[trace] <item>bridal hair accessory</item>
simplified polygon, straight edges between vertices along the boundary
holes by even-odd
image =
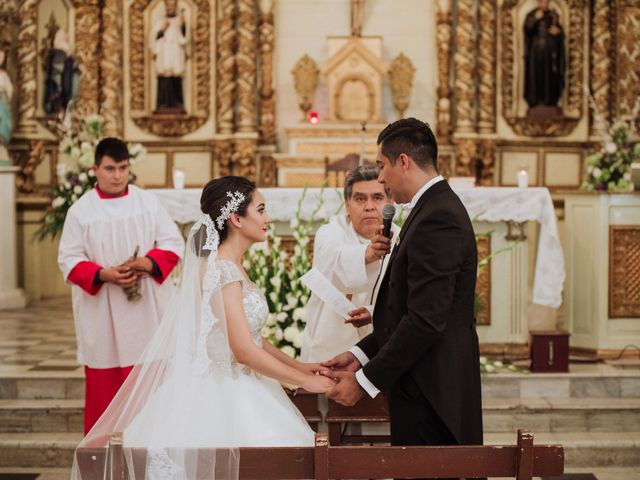
[[[216,219],[217,230],[222,230],[225,221],[230,218],[231,214],[237,211],[242,203],[245,199],[245,195],[240,192],[237,191],[233,192],[226,192],[229,199],[222,209],[220,215]]]

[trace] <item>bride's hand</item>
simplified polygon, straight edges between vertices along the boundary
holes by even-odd
[[[314,375],[318,374],[323,375],[330,375],[331,371],[330,369],[326,367],[319,363],[297,362],[296,368],[300,371],[308,375]]]
[[[334,387],[335,381],[325,376],[321,375],[309,375],[305,380],[300,386],[305,390],[312,393],[325,393]]]

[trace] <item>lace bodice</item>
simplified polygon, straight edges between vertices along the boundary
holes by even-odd
[[[243,306],[253,341],[259,346],[262,346],[263,339],[262,330],[269,312],[266,300],[262,292],[254,283],[250,281],[241,273],[236,265],[232,261],[217,259],[217,265],[220,276],[220,285],[223,287],[230,283],[239,281],[242,285],[243,297]]]

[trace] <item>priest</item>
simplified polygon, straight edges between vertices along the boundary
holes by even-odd
[[[158,326],[173,288],[172,280],[166,279],[179,261],[184,249],[184,241],[176,225],[153,195],[129,183],[129,153],[125,143],[115,138],[105,138],[96,146],[93,170],[97,180],[96,187],[82,196],[68,211],[59,246],[58,263],[66,281],[72,285],[72,301],[77,340],[77,361],[85,367],[86,385],[84,430],[86,434],[104,411],[126,378]]]
[[[370,313],[377,291],[376,280],[384,275],[390,247],[389,239],[381,235],[382,220],[381,209],[389,200],[383,185],[377,182],[378,170],[375,166],[364,165],[350,171],[345,178],[344,196],[346,213],[334,216],[327,224],[320,227],[315,235],[313,265],[358,308],[347,321],[334,312],[330,306],[326,305],[315,295],[311,296],[306,309],[306,324],[301,347],[301,360],[309,362],[324,361],[349,348],[371,332]],[[394,235],[398,234],[399,228],[393,224]]]

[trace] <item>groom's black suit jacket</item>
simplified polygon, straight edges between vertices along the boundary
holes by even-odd
[[[474,232],[466,209],[446,181],[440,181],[429,188],[420,198],[408,217],[399,235],[399,242],[392,251],[389,265],[383,278],[373,314],[374,332],[357,344],[371,360],[363,367],[363,373],[376,387],[391,394],[410,377],[459,444],[482,444],[482,418],[478,339],[475,328],[474,309],[474,297],[477,269],[477,250]]]

